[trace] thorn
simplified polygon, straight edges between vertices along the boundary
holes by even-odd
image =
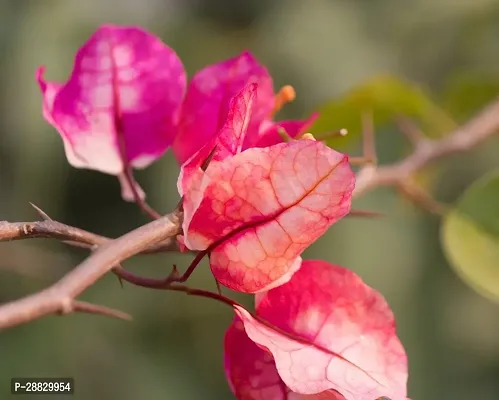
[[[79,242],[70,240],[62,240],[61,243],[67,244],[75,247],[79,247],[81,248],[94,250],[99,246],[95,245],[91,245],[84,243]],[[35,210],[44,221],[53,221],[53,219],[40,208],[34,204],[30,202],[29,203]]]
[[[46,220],[50,221],[53,219],[47,214],[40,208],[34,204],[30,202],[29,203],[35,210],[43,220]]]
[[[220,284],[218,280],[215,277],[215,281],[217,289],[217,293],[222,296],[223,295],[222,293],[222,289]]]
[[[181,283],[185,282],[195,270],[199,264],[202,259],[208,254],[209,254],[208,250],[204,250],[199,252],[189,266],[186,271],[182,274],[179,273],[176,264],[173,265],[173,269],[169,276],[164,280],[164,284],[167,286],[174,282]]]
[[[166,280],[170,282],[176,281],[176,280],[180,278],[180,274],[176,264],[173,264],[173,267],[171,272],[167,278]]]
[[[115,275],[119,282],[122,289],[124,289],[124,285],[122,277],[120,276],[119,271],[121,269],[121,265],[118,265],[118,267],[112,269],[111,272]]]
[[[206,171],[206,170],[211,162],[217,149],[217,148],[216,144],[207,157],[203,162],[201,166],[202,171]]]
[[[183,195],[177,204],[174,210],[174,212],[179,213],[179,212],[183,212],[183,204],[184,198]]]
[[[222,296],[222,290],[221,286],[219,282],[215,276],[214,274],[213,276],[217,290],[217,293]],[[208,254],[208,260],[210,260],[211,256],[211,254]]]

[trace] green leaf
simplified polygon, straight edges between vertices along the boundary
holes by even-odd
[[[484,75],[483,73],[471,73],[467,72],[454,74],[447,82],[442,92],[441,98],[443,108],[460,121],[464,121],[472,116],[482,108],[495,99],[499,94],[499,76]]]
[[[470,186],[454,207],[443,219],[441,234],[442,245],[446,256],[458,275],[468,284],[482,295],[495,301],[499,301],[499,169],[486,175]]]
[[[344,137],[334,137],[327,140],[329,146],[339,149],[343,149],[360,140],[361,135],[361,117],[363,112],[372,112],[375,126],[385,125],[395,118],[402,115],[419,122],[427,135],[431,137],[441,136],[455,128],[455,124],[429,97],[425,92],[416,85],[392,76],[378,76],[369,80],[364,84],[353,89],[340,98],[331,101],[319,108],[320,116],[311,129],[311,131],[319,140],[322,134],[344,128],[348,129],[348,134]]]

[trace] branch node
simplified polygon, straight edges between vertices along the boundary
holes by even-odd
[[[29,236],[30,234],[31,229],[30,228],[30,224],[23,224],[22,228],[21,228],[24,235],[25,236]]]
[[[74,310],[73,303],[73,299],[72,299],[68,297],[63,297],[65,298],[61,298],[60,303],[61,303],[60,310],[60,314],[62,315],[66,315],[72,313]]]

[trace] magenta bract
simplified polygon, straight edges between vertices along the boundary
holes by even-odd
[[[202,147],[181,166],[181,170],[178,181],[178,186],[179,194],[184,197],[184,210],[187,210],[187,214],[192,213],[191,208],[201,200],[202,195],[197,190],[201,184],[201,180],[204,174],[201,169],[206,160],[210,157],[210,163],[217,161],[222,161],[241,152],[248,128],[249,122],[253,108],[254,101],[256,96],[257,84],[253,83],[244,87],[230,102],[227,117],[225,123],[216,135],[212,136]]]
[[[137,27],[122,27],[106,25],[98,29],[78,51],[70,78],[63,84],[47,82],[43,78],[44,67],[38,68],[37,77],[43,96],[44,116],[58,131],[63,139],[68,160],[75,167],[92,169],[115,175],[122,173],[127,164],[137,168],[145,167],[163,154],[173,141],[186,85],[186,76],[181,62],[175,53],[158,38]]]
[[[261,123],[271,112],[274,106],[274,95],[271,78],[266,68],[259,64],[249,51],[242,54],[222,62],[208,66],[195,74],[189,85],[182,112],[182,116],[178,131],[173,147],[176,158],[182,164],[193,155],[210,139],[217,134],[219,130],[226,122],[231,100],[248,84],[254,83],[258,84],[258,94],[255,99],[253,109],[248,123],[250,131],[257,132]]]
[[[269,354],[273,358],[279,377],[290,391],[304,395],[319,395],[323,398],[337,398],[339,392],[347,400],[370,400],[385,397],[395,400],[406,400],[408,371],[405,351],[396,334],[394,317],[385,300],[379,293],[369,287],[356,275],[347,269],[320,261],[305,261],[289,282],[260,296],[256,311],[257,316],[296,338],[291,338],[255,319],[242,307],[236,306],[235,310],[248,336],[262,351],[253,350],[243,358],[234,357],[238,352],[233,346],[251,347],[239,332],[236,337],[234,330],[241,329],[237,319],[229,330],[225,342],[227,376],[235,393],[243,393],[261,386],[265,382],[276,390],[277,379],[270,368]],[[260,396],[253,398],[264,400],[273,398]],[[240,399],[253,399],[243,395]],[[265,365],[265,369],[257,367]]]
[[[282,127],[288,132],[289,136],[294,137],[303,132],[314,122],[319,114],[314,114],[306,120],[296,120],[277,122],[273,121],[278,94],[274,93],[272,79],[266,68],[260,64],[252,54],[246,51],[241,54],[228,60],[207,67],[197,73],[189,85],[187,95],[184,103],[178,132],[173,145],[173,149],[178,161],[182,165],[219,133],[221,128],[231,122],[232,116],[229,112],[233,99],[249,88],[252,83],[256,89],[251,112],[247,116],[247,124],[244,141],[241,150],[253,147],[264,147],[283,142],[277,131],[277,127]]]

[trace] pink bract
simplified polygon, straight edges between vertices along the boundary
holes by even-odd
[[[73,71],[67,82],[63,84],[44,81],[44,67],[38,68],[37,77],[43,96],[43,109],[46,120],[56,128],[63,139],[68,160],[75,167],[92,169],[111,174],[119,175],[128,164],[142,169],[161,156],[173,141],[186,85],[186,77],[182,63],[173,50],[161,42],[159,38],[137,27],[122,27],[111,25],[104,25],[95,32],[76,54]]]
[[[208,250],[210,254],[210,266],[217,280],[231,289],[249,293],[264,291],[286,282],[301,265],[300,254],[335,222],[349,213],[355,177],[348,162],[348,157],[329,148],[322,143],[310,140],[300,140],[275,145],[267,148],[252,148],[222,161],[213,161],[204,173],[199,173],[189,189],[189,195],[184,195],[184,218],[183,227],[185,245],[192,250]]]
[[[210,158],[210,163],[217,161],[222,161],[241,152],[244,140],[246,136],[256,94],[257,86],[255,82],[244,87],[230,102],[226,122],[216,135],[209,139],[206,144],[182,165],[178,181],[178,189],[181,196],[186,195],[184,203],[184,209],[189,214],[194,203],[198,203],[201,199],[197,189],[201,186],[201,180],[204,174],[202,167],[205,162]]]
[[[406,400],[408,371],[405,351],[396,334],[394,317],[385,300],[379,293],[369,287],[355,274],[347,269],[320,261],[305,261],[289,282],[260,296],[256,315],[282,331],[275,330],[252,316],[243,307],[235,306],[236,315],[243,321],[247,336],[261,348],[272,354],[279,376],[291,391],[306,395],[327,395],[330,390],[338,391],[347,400],[372,400],[383,396],[393,400]],[[231,358],[230,370],[234,372],[236,359]],[[293,338],[281,333],[288,332]],[[234,351],[229,348],[227,354]]]
[[[309,128],[318,116],[317,112],[305,120],[294,120],[278,122],[272,121],[277,98],[274,92],[272,79],[266,68],[249,52],[245,51],[238,56],[216,64],[211,65],[198,72],[190,83],[184,104],[178,132],[173,145],[173,150],[178,161],[182,166],[186,162],[217,135],[223,127],[230,123],[233,116],[229,111],[233,104],[232,100],[253,85],[255,93],[251,110],[247,115],[247,123],[244,140],[239,151],[253,147],[265,147],[283,142],[277,128],[284,128],[291,137],[295,137]]]
[[[174,152],[179,164],[183,164],[217,133],[226,122],[230,103],[233,97],[249,84],[254,83],[258,84],[258,91],[250,118],[248,122],[249,130],[257,132],[261,123],[271,112],[274,106],[274,95],[271,78],[266,68],[259,64],[252,54],[246,51],[239,55],[219,63],[208,66],[195,74],[189,86],[182,110],[182,116],[173,147]]]

